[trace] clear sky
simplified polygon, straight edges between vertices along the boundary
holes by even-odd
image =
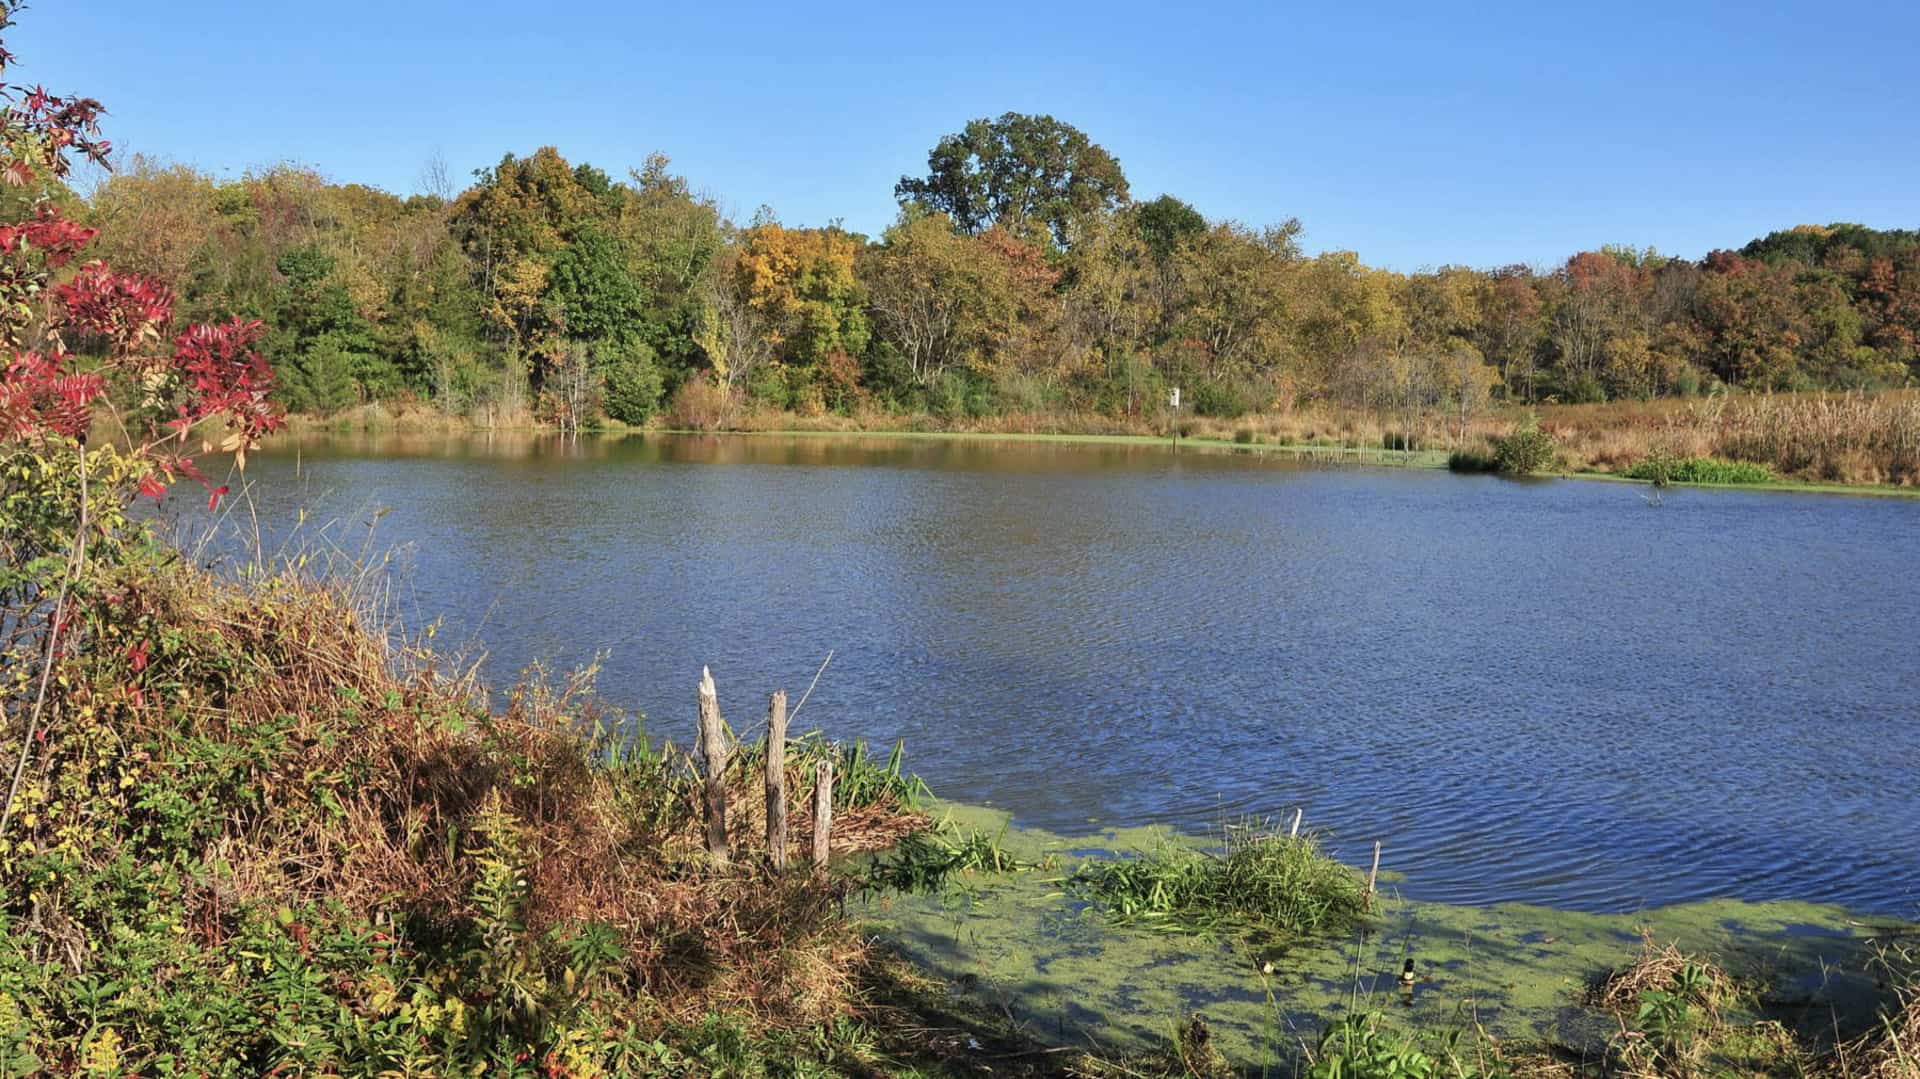
[[[1442,264],[1555,263],[1579,249],[1620,242],[1692,257],[1798,223],[1849,220],[1882,227],[1920,228],[1920,3],[1579,3],[1053,4],[1042,1],[824,6],[550,0],[524,4],[345,0],[37,0],[10,36],[18,80],[101,98],[115,144],[230,175],[285,159],[316,166],[331,177],[411,193],[436,154],[456,176],[548,143],[619,176],[656,148],[742,220],[764,202],[790,224],[842,223],[871,234],[893,218],[892,183],[924,167],[927,149],[971,118],[1014,111],[1050,113],[1081,128],[1119,158],[1139,199],[1170,191],[1212,216],[1258,224],[1299,216],[1309,250],[1354,249],[1370,263],[1406,270]]]

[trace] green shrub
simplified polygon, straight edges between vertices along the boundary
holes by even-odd
[[[1557,444],[1550,434],[1540,429],[1535,422],[1530,420],[1510,434],[1492,438],[1496,470],[1503,473],[1521,475],[1536,473],[1550,469],[1557,458]]]
[[[1417,451],[1423,447],[1418,436],[1409,432],[1389,431],[1382,436],[1382,448],[1393,451],[1410,452]]]
[[[1236,419],[1253,410],[1252,396],[1239,387],[1224,382],[1201,382],[1192,392],[1192,408],[1195,413],[1202,416],[1223,419]]]
[[[663,378],[656,363],[653,348],[641,342],[602,359],[602,374],[605,387],[604,404],[608,417],[630,425],[641,425],[658,411],[663,393]]]
[[[1254,443],[1256,440],[1255,432],[1250,428],[1242,428],[1236,430],[1232,440],[1237,444],[1245,445]]]

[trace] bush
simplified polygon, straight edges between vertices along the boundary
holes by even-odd
[[[697,374],[688,378],[675,393],[667,413],[669,427],[686,430],[712,431],[723,428],[731,419],[733,412],[733,401],[727,389],[710,378]]]
[[[1558,451],[1557,444],[1552,436],[1539,428],[1535,422],[1529,421],[1508,435],[1492,439],[1496,471],[1509,474],[1524,475],[1544,471],[1552,467],[1557,458]]]
[[[1057,388],[1046,380],[1035,375],[1015,373],[1004,376],[998,380],[996,387],[996,403],[1001,411],[1014,412],[1045,412],[1061,403],[1061,395]]]
[[[773,409],[785,410],[792,404],[792,394],[788,369],[783,365],[776,363],[765,363],[752,372],[746,386],[747,396],[751,402]]]
[[[1144,358],[1130,352],[1111,358],[1107,364],[1084,369],[1075,382],[1075,397],[1080,406],[1105,415],[1133,415],[1165,402],[1168,396],[1166,383],[1158,370]]]
[[[1192,407],[1194,412],[1201,416],[1223,419],[1237,419],[1254,410],[1251,395],[1239,387],[1223,382],[1202,381],[1192,392]]]
[[[946,371],[931,384],[928,394],[929,408],[934,414],[947,421],[979,418],[994,414],[995,399],[991,387],[960,371]]]
[[[644,423],[658,411],[663,390],[663,380],[653,349],[644,343],[637,343],[602,359],[602,374],[605,387],[604,406],[608,416],[623,423],[636,426]]]

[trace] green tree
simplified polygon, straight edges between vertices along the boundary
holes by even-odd
[[[1021,235],[1046,235],[1063,247],[1071,244],[1077,222],[1087,215],[1115,209],[1128,202],[1128,186],[1118,160],[1076,128],[1049,116],[1007,113],[996,119],[978,119],[968,123],[963,131],[943,137],[930,153],[926,177],[901,177],[894,194],[903,202],[914,201],[946,214],[960,231],[975,235],[997,224]]]
[[[566,336],[576,340],[602,342],[623,346],[649,338],[650,327],[646,324],[650,309],[647,296],[629,271],[628,260],[621,244],[596,226],[587,226],[552,261],[548,275],[547,298],[558,307]]]

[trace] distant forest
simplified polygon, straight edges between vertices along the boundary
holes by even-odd
[[[222,183],[190,167],[135,157],[74,208],[102,233],[96,251],[118,268],[152,274],[174,289],[188,318],[247,315],[272,327],[265,348],[290,409],[323,415],[371,401],[409,401],[492,422],[641,423],[672,404],[821,411],[902,410],[956,418],[1025,411],[1152,412],[1177,384],[1198,413],[1225,417],[1308,402],[1466,415],[1497,400],[1578,402],[1698,394],[1723,386],[1757,390],[1907,386],[1920,374],[1920,233],[1843,224],[1793,227],[1695,262],[1622,246],[1574,254],[1560,267],[1444,268],[1407,274],[1368,267],[1351,251],[1304,256],[1297,219],[1259,227],[1213,219],[1171,194],[1136,202],[1118,160],[1079,131],[1050,117],[1013,114],[975,121],[932,148],[926,173],[898,181],[899,218],[877,238],[831,227],[788,227],[767,207],[737,223],[656,153],[622,180],[547,147],[478,172],[469,188],[403,197],[285,165]]]

